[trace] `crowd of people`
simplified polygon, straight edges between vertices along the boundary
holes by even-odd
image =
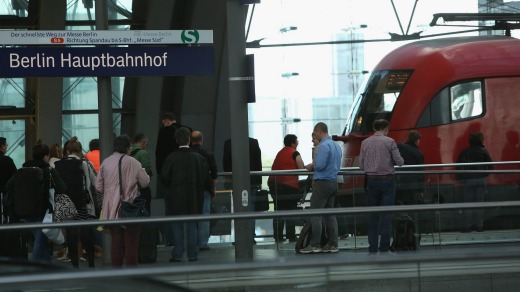
[[[152,191],[149,186],[153,173],[148,148],[148,136],[139,132],[132,141],[127,135],[115,136],[112,155],[101,161],[98,138],[89,141],[89,151],[84,154],[81,142],[74,136],[62,146],[55,144],[48,146],[40,142],[33,147],[32,159],[23,164],[23,168],[37,168],[43,170],[40,193],[45,202],[49,196],[49,186],[57,193],[68,195],[77,211],[73,220],[119,219],[121,201],[132,202],[138,195],[146,199],[146,210],[151,211]],[[217,166],[213,152],[203,147],[203,133],[179,124],[173,114],[167,113],[162,116],[162,127],[159,132],[155,153],[156,175],[160,178],[157,193],[164,198],[164,216],[209,214],[212,200],[216,195]],[[302,190],[312,190],[310,209],[337,208],[338,174],[343,156],[340,147],[332,140],[325,123],[318,122],[312,132],[313,149],[312,162],[305,164],[297,148],[299,143],[297,135],[289,134],[284,137],[283,146],[274,159],[271,170],[307,170],[314,173],[308,180],[299,181],[297,175],[272,175],[267,180],[275,210],[294,210],[302,196]],[[398,144],[388,136],[389,121],[381,119],[373,122],[374,134],[362,142],[359,163],[360,169],[365,172],[365,187],[367,195],[367,206],[387,206],[397,204],[417,204],[423,200],[424,176],[420,174],[405,176],[398,181],[395,176],[395,166],[424,164],[424,157],[419,147],[421,135],[418,131],[410,131],[406,142]],[[210,221],[178,222],[165,224],[161,230],[166,244],[172,246],[170,262],[197,261],[199,251],[209,251]],[[136,224],[104,226],[111,236],[110,256],[113,267],[136,266],[139,262],[139,240],[142,226]],[[63,257],[71,261],[73,267],[78,268],[81,258],[93,269],[95,265],[95,246],[99,241],[99,235],[95,227],[71,227],[64,230],[68,255]],[[338,221],[334,215],[323,215],[310,218],[312,229],[311,243],[298,251],[302,253],[338,253]],[[392,228],[392,214],[387,213],[371,213],[368,218],[368,253],[389,253]],[[0,192],[14,197],[23,192],[16,179],[17,169],[12,159],[6,155],[8,145],[5,138],[0,137]],[[469,146],[460,153],[457,162],[491,162],[491,158],[484,146],[482,133],[475,132],[469,135]],[[486,174],[472,174],[459,178],[464,185],[464,199],[468,201],[482,201],[486,190]],[[272,223],[275,242],[295,242],[297,238],[294,218],[275,218]],[[31,259],[51,261],[52,247],[42,230],[33,229]],[[14,211],[8,214],[10,222],[41,222],[49,206],[45,203],[35,210]],[[483,219],[480,211],[466,211],[464,232],[483,230]],[[261,152],[257,139],[249,138],[251,171],[262,170]],[[229,138],[224,144],[223,169],[231,172],[231,142]],[[261,176],[251,176],[251,198],[261,187]],[[326,233],[327,242],[322,242],[322,233]],[[10,206],[15,210],[26,207]]]

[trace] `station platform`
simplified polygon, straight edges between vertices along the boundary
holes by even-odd
[[[245,262],[236,262],[235,257],[235,247],[230,243],[211,243],[209,251],[200,251],[198,261],[174,263],[169,262],[172,247],[157,246],[158,258],[156,263],[138,265],[140,270],[152,273],[154,279],[172,283],[197,291],[292,291],[302,289],[306,291],[500,291],[517,291],[520,284],[520,250],[518,246],[519,230],[460,233],[456,232],[441,235],[429,234],[421,236],[421,246],[418,251],[371,255],[363,245],[367,237],[360,236],[339,241],[340,252],[333,254],[296,254],[294,248],[294,243],[277,244],[271,239],[258,240],[253,247],[253,260]],[[102,264],[102,258],[97,258],[96,270],[111,270],[110,264]],[[80,271],[88,269],[86,263],[81,263]],[[65,263],[54,260],[58,265],[71,265]]]

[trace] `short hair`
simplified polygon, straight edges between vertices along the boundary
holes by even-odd
[[[132,142],[137,143],[138,143],[144,140],[146,140],[149,138],[143,133],[139,133],[134,136],[134,141]]]
[[[115,138],[113,144],[114,152],[123,153],[121,154],[126,154],[131,147],[132,142],[131,141],[130,137],[126,135],[120,135]]]
[[[328,127],[325,123],[321,122],[320,122],[316,124],[314,128],[315,129],[319,130],[324,133],[328,133]]]
[[[483,146],[484,137],[483,133],[479,132],[470,132],[468,140],[470,145],[475,146]]]
[[[287,134],[284,138],[284,146],[291,146],[294,142],[295,144],[297,140],[297,136],[293,134]]]
[[[6,138],[4,137],[0,137],[0,146],[3,146],[7,144]]]
[[[380,131],[385,129],[389,127],[389,122],[385,119],[378,119],[373,122],[373,127],[374,131]]]
[[[176,119],[175,115],[174,114],[170,112],[165,112],[167,113],[163,113],[162,118],[162,120],[166,120],[175,121]]]
[[[44,157],[50,153],[48,145],[44,144],[42,144],[41,140],[39,140],[36,145],[33,146],[32,151],[32,156],[33,160],[43,160]]]
[[[181,146],[188,145],[190,141],[191,133],[189,129],[185,127],[182,127],[175,131],[175,138],[178,145]]]
[[[193,132],[191,134],[191,142],[194,144],[201,143],[203,140],[203,133],[199,131]],[[195,133],[197,132],[197,134],[194,135],[194,133]]]
[[[60,158],[60,160],[63,156],[63,150],[59,144],[55,143],[56,144],[52,144],[49,148],[51,149],[49,151],[50,157]]]
[[[421,133],[415,130],[410,130],[407,137],[407,143],[416,143],[421,137]]]
[[[92,139],[89,143],[89,151],[98,150],[100,149],[100,144],[99,139]]]
[[[82,144],[79,142],[77,137],[75,136],[71,138],[71,139],[67,145],[67,152],[70,154],[74,153],[81,154],[82,154]]]

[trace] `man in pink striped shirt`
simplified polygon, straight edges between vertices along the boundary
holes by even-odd
[[[389,129],[389,122],[384,119],[379,119],[374,121],[373,126],[375,133],[370,137],[363,141],[361,145],[360,160],[360,169],[364,171],[366,175],[367,206],[387,206],[395,204],[396,186],[394,176],[395,172],[394,165],[402,166],[404,161],[394,140],[386,136]],[[375,253],[378,251],[382,253],[388,253],[390,246],[391,222],[391,213],[385,213],[379,214],[373,213],[369,215],[368,226],[369,253]]]

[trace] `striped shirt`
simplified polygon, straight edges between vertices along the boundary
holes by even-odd
[[[360,156],[360,169],[369,175],[387,175],[395,173],[394,165],[403,166],[404,160],[401,156],[397,146],[394,140],[384,135],[380,132],[376,132],[375,134],[362,142]]]

